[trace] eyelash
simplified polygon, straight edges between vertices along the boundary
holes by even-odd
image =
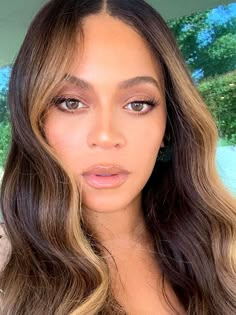
[[[59,106],[63,103],[66,102],[80,102],[82,103],[79,99],[61,96],[60,96],[53,99],[53,105],[55,105],[60,111],[65,112],[70,114],[74,114],[76,112],[76,108],[74,111],[73,109],[71,110],[63,109]],[[147,98],[149,99],[137,100],[133,101],[129,103],[128,104],[128,105],[135,104],[145,104],[153,108],[157,105],[158,105],[160,101],[159,101],[154,98]],[[132,111],[136,113],[135,115],[144,115],[150,111],[150,110],[144,112]]]

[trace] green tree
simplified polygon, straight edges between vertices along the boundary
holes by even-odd
[[[199,53],[199,49],[196,44],[197,43],[198,35],[205,27],[205,23],[207,16],[208,11],[192,14],[189,16],[184,16],[178,19],[174,19],[167,22],[169,26],[173,32],[177,41],[179,47],[191,71],[194,71],[196,67],[196,63],[198,58]]]
[[[174,34],[181,51],[192,73],[197,70],[202,69],[204,72],[204,77],[219,75],[235,69],[236,63],[235,51],[236,43],[236,18],[231,18],[228,22],[223,24],[217,23],[211,23],[208,19],[209,13],[212,11],[207,11],[193,14],[189,16],[185,16],[175,20],[170,20],[168,23]],[[205,34],[205,42],[201,42],[200,37]],[[222,6],[223,10],[227,13],[227,6]]]
[[[3,167],[6,159],[7,154],[9,149],[11,132],[11,128],[9,123],[7,122],[4,122],[0,123],[0,131],[1,135],[0,140],[0,167]]]
[[[9,118],[9,113],[7,105],[7,92],[4,88],[3,90],[0,90],[0,123],[1,123],[8,120]]]
[[[210,78],[201,81],[201,82],[198,86],[199,91],[212,113],[216,121],[220,135],[223,138],[232,144],[236,144],[236,86],[236,70],[223,75]]]
[[[199,56],[197,66],[203,68],[205,77],[219,75],[226,73],[235,69],[236,63],[236,57],[235,53],[236,43],[236,34],[232,34],[228,33],[221,36],[215,39],[214,42],[201,52]]]

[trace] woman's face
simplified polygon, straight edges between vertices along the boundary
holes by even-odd
[[[121,21],[105,14],[88,16],[84,21],[84,30],[85,38],[83,54],[78,48],[75,61],[69,74],[73,79],[66,81],[55,104],[50,109],[45,120],[45,133],[49,143],[75,176],[78,183],[82,184],[82,203],[86,208],[99,212],[111,212],[129,207],[140,205],[141,193],[153,170],[159,149],[163,144],[166,122],[166,108],[163,83],[160,68],[140,35],[131,28]],[[108,187],[97,187],[90,185],[83,173],[91,166],[106,164],[119,165],[129,172],[122,184]],[[113,179],[94,175],[100,183],[110,183]],[[146,81],[140,79],[132,80],[136,77],[146,77]],[[154,99],[154,108],[147,102]],[[74,101],[65,101],[65,97]],[[81,80],[85,81],[89,84],[84,84]]]

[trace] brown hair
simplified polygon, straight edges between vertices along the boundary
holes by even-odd
[[[218,133],[213,117],[197,91],[190,76],[171,32],[160,15],[143,0],[51,0],[43,7],[32,22],[13,67],[9,91],[9,106],[12,131],[11,143],[1,187],[1,207],[7,236],[11,245],[11,250],[0,276],[0,287],[3,292],[1,300],[1,314],[64,315],[113,314],[109,269],[102,255],[102,247],[98,240],[90,235],[83,219],[80,192],[73,177],[47,143],[43,131],[43,118],[52,98],[59,87],[72,62],[78,33],[81,35],[80,48],[83,44],[82,19],[89,15],[104,12],[123,21],[139,32],[160,63],[164,74],[168,116],[167,130],[170,135],[173,155],[169,162],[157,161],[152,174],[143,190],[143,205],[146,223],[155,241],[156,256],[161,267],[163,278],[168,280],[188,315],[234,315],[236,311],[236,201],[223,184],[216,170],[215,158]]]

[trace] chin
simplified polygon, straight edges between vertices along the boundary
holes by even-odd
[[[87,205],[82,204],[82,209],[84,209],[86,211],[90,211],[100,213],[113,213],[120,210],[120,209],[124,209],[127,207],[123,206],[124,207],[120,206],[120,208],[116,203],[116,207],[114,207],[114,202],[113,204],[105,202],[104,203],[94,204],[85,204]]]

